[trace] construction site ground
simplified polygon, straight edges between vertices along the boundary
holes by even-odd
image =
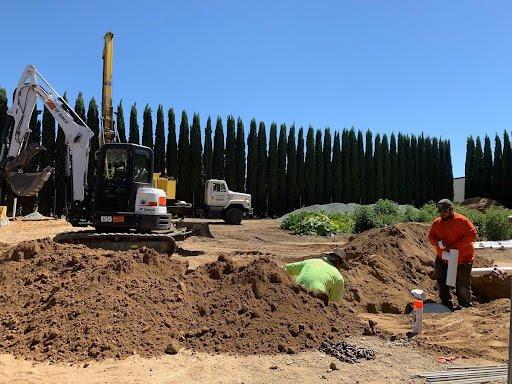
[[[361,347],[375,349],[376,359],[351,365],[339,361],[318,351],[307,342],[297,341],[290,353],[258,353],[257,339],[252,337],[226,345],[226,351],[202,337],[187,340],[176,355],[157,353],[148,345],[128,356],[124,349],[118,349],[118,358],[105,352],[105,358],[70,358],[70,354],[51,355],[41,349],[19,349],[7,336],[0,346],[0,383],[267,383],[327,382],[354,383],[421,383],[412,377],[417,372],[443,370],[447,366],[436,361],[440,357],[448,357],[452,365],[498,364],[507,361],[509,300],[501,298],[450,314],[425,314],[423,335],[409,339],[405,334],[410,330],[411,316],[403,314],[408,299],[408,289],[417,287],[425,289],[431,298],[435,299],[435,283],[431,278],[433,254],[424,238],[426,226],[418,224],[404,225],[382,230],[374,230],[354,238],[348,236],[326,237],[295,236],[279,228],[279,220],[247,220],[240,227],[209,220],[213,239],[193,237],[179,243],[178,255],[172,257],[177,266],[185,265],[187,270],[203,269],[205,276],[214,276],[216,283],[223,279],[215,274],[230,273],[242,276],[245,266],[260,271],[289,262],[318,256],[339,246],[344,247],[347,253],[349,265],[344,273],[347,285],[343,303],[333,311],[322,309],[320,305],[300,292],[303,305],[317,306],[327,316],[339,316],[336,332],[326,334],[338,341],[344,340]],[[28,267],[31,260],[24,260],[16,246],[21,242],[51,237],[58,233],[74,229],[63,220],[13,221],[10,225],[0,228],[0,247],[12,253],[3,260],[21,260]],[[477,252],[477,265],[512,265],[512,250]],[[368,320],[377,321],[377,335],[362,335]],[[253,324],[266,319],[265,313],[260,313],[250,317]],[[20,267],[8,271],[9,276],[24,276]],[[147,264],[153,267],[163,265],[161,261],[151,259]],[[321,330],[322,321],[309,316],[304,322],[318,322]],[[197,281],[209,284],[209,279],[200,274]],[[300,320],[301,307],[296,310],[293,320]],[[88,252],[78,246],[76,257]],[[151,338],[151,323],[143,331]],[[271,260],[260,265],[253,263],[257,259]],[[208,292],[215,296],[215,285],[211,285]],[[190,295],[198,288],[191,282]],[[130,266],[130,272],[138,271],[139,266]],[[224,272],[218,270],[215,263],[221,263]],[[71,245],[57,251],[69,252]],[[263,290],[263,295],[271,296],[273,292]],[[336,365],[336,371],[329,368],[333,361]],[[321,341],[321,335],[315,335],[315,342]],[[52,259],[41,259],[41,265]],[[45,248],[45,242],[35,246]],[[210,323],[208,330],[216,327]]]

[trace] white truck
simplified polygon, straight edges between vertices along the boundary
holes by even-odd
[[[204,205],[197,207],[193,207],[192,204],[177,200],[171,201],[167,206],[168,212],[174,215],[183,217],[188,216],[199,216],[207,218],[222,218],[226,223],[234,225],[240,224],[245,215],[252,215],[251,195],[249,194],[230,191],[225,180],[213,179],[205,181],[204,192]]]

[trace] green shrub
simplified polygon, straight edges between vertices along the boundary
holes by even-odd
[[[301,212],[301,213],[289,215],[281,224],[281,228],[292,231],[294,234],[305,235],[318,235],[322,236],[333,235],[341,233],[353,233],[354,227],[354,222],[350,214],[341,214],[327,215],[323,212],[319,213],[315,212]]]
[[[512,226],[508,221],[508,217],[512,212],[502,208],[492,207],[487,210],[484,216],[484,236],[486,240],[494,241],[501,240],[506,240],[511,238],[512,234]]]
[[[438,215],[437,211],[437,207],[435,203],[431,202],[429,202],[420,208],[414,221],[419,222],[429,223],[433,221],[437,216]]]
[[[477,229],[478,233],[478,240],[482,240],[486,238],[485,233],[485,214],[473,209],[470,209],[459,205],[455,205],[454,210],[459,213],[467,217],[474,224]]]
[[[373,208],[369,206],[361,206],[355,210],[353,218],[354,220],[354,231],[357,233],[363,232],[370,229],[383,226],[383,224],[379,217],[375,212]]]
[[[420,210],[411,205],[407,205],[402,209],[402,214],[403,222],[416,222],[419,215]]]
[[[301,213],[290,214],[286,219],[281,222],[281,228],[286,230],[295,231],[299,229],[300,225],[301,222],[305,219],[317,215],[317,213],[313,212],[299,212]]]
[[[304,235],[319,235],[321,236],[334,235],[338,233],[338,229],[335,223],[327,216],[323,213],[318,213],[314,216],[306,217],[301,221],[299,226],[294,232],[295,234]]]
[[[354,221],[352,215],[348,214],[332,214],[334,215],[329,215],[329,217],[334,223],[337,227],[338,231],[338,233],[353,233],[354,231]]]
[[[400,208],[398,204],[390,200],[384,199],[380,199],[375,203],[373,208],[376,214],[380,216],[396,216],[400,215]]]

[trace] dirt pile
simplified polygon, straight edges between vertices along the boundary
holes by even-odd
[[[343,274],[346,279],[347,290],[344,297],[356,311],[366,311],[372,313],[404,313],[406,306],[413,300],[409,290],[417,288],[423,289],[431,299],[437,297],[433,272],[435,253],[428,241],[428,225],[416,223],[405,223],[383,228],[377,228],[363,233],[342,247],[347,255],[347,265]]]
[[[244,266],[221,256],[217,262],[204,265],[192,270],[183,259],[166,257],[151,250],[121,252],[94,250],[81,246],[57,244],[46,239],[21,243],[6,250],[0,257],[0,300],[3,306],[0,316],[0,350],[38,360],[61,361],[77,361],[110,357],[123,358],[135,352],[143,356],[152,356],[175,352],[181,346],[203,351],[217,351],[247,354],[284,352],[291,353],[310,348],[315,350],[325,339],[338,339],[346,333],[360,332],[359,323],[349,309],[332,305],[328,307],[298,288],[281,268],[269,259],[259,258]]]
[[[495,207],[502,207],[503,205],[497,201],[489,198],[475,197],[473,198],[469,198],[460,203],[462,204],[461,205],[471,209],[473,209],[477,210],[481,212],[485,212],[488,208]]]

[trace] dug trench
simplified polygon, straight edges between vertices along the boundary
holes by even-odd
[[[327,306],[298,287],[282,269],[281,263],[266,256],[238,259],[220,255],[217,261],[191,268],[188,261],[178,256],[168,257],[148,249],[120,252],[89,249],[83,246],[57,244],[48,239],[24,242],[7,248],[0,256],[0,302],[4,303],[0,316],[0,351],[39,361],[64,361],[73,362],[93,359],[124,358],[135,353],[148,357],[175,353],[181,347],[213,353],[256,354],[294,353],[318,348],[324,340],[339,341],[351,335],[362,335],[366,314],[378,316],[404,313],[410,300],[410,289],[423,287],[431,297],[436,295],[431,273],[433,265],[432,251],[426,239],[427,226],[419,224],[401,224],[396,226],[368,231],[356,237],[344,246],[347,258],[343,273],[347,287],[342,304]],[[388,335],[396,331],[382,328],[383,332]]]

